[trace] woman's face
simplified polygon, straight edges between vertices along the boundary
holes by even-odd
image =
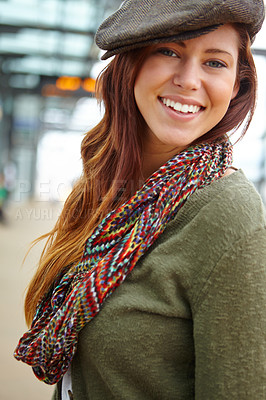
[[[164,152],[172,156],[185,148],[215,126],[224,116],[231,100],[237,93],[236,76],[238,57],[239,38],[235,29],[229,25],[223,25],[216,30],[200,37],[182,42],[159,44],[153,46],[147,56],[139,72],[135,83],[134,92],[137,105],[147,125],[145,140],[146,145],[145,150],[150,153]]]

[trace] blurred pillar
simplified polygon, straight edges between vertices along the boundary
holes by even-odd
[[[1,92],[1,111],[0,136],[0,169],[2,170],[10,158],[10,154],[12,146],[12,119],[13,99],[12,94],[6,90]]]

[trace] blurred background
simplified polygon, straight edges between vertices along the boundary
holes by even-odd
[[[12,354],[18,339],[26,328],[23,315],[23,302],[24,290],[35,268],[42,246],[35,246],[22,266],[23,259],[31,241],[52,228],[60,212],[62,205],[74,182],[81,172],[80,143],[85,133],[101,119],[101,113],[94,98],[95,79],[106,64],[100,60],[101,53],[94,43],[94,34],[101,21],[121,5],[121,0],[0,0],[0,265],[1,269],[0,292],[1,329],[0,346],[0,400],[43,400],[51,398],[52,388],[36,380],[29,367],[13,359]],[[252,45],[259,78],[259,94],[256,115],[244,140],[235,145],[235,166],[244,170],[266,203],[266,24]]]

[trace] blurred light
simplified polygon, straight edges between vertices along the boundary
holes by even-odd
[[[66,110],[58,108],[47,108],[46,110],[45,108],[43,115],[40,116],[40,120],[45,123],[56,125],[64,125],[67,123],[68,123],[69,118],[69,114],[68,110]]]
[[[35,194],[38,200],[43,201],[65,201],[73,186],[73,184],[80,175],[82,171],[82,164],[80,154],[80,147],[83,136],[82,132],[52,131],[46,131],[38,144],[37,159],[37,177],[35,185]]]
[[[79,77],[61,76],[63,77],[59,77],[56,81],[56,87],[61,90],[64,90],[75,91],[79,89],[81,85],[81,80]]]
[[[42,96],[56,96],[63,97],[72,96],[74,92],[78,92],[80,96],[84,90],[84,96],[86,92],[95,93],[96,80],[92,78],[88,78],[82,79],[78,77],[68,76],[61,76],[54,81],[54,83],[47,83],[43,85],[42,90]]]
[[[81,132],[85,132],[91,129],[99,123],[103,116],[102,110],[98,103],[96,99],[94,98],[83,97],[77,101],[76,105],[71,116],[71,119],[68,124],[70,130],[76,130]]]
[[[82,82],[82,86],[84,90],[90,92],[94,93],[95,91],[96,80],[92,78],[87,78]]]

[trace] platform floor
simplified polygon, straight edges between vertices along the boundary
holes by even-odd
[[[31,368],[23,363],[16,361],[13,357],[13,352],[20,337],[26,329],[23,313],[23,298],[25,288],[32,275],[43,245],[37,247],[32,251],[23,266],[23,259],[31,241],[42,234],[50,230],[54,224],[60,210],[60,204],[56,205],[52,205],[46,202],[31,202],[23,205],[19,203],[12,204],[7,211],[7,219],[6,224],[0,224],[0,266],[1,270],[0,289],[0,316],[1,320],[0,341],[0,400],[47,400],[51,399],[53,388],[37,380],[32,372]]]

